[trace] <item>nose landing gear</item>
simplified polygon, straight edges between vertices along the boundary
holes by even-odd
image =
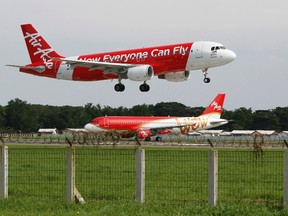
[[[203,72],[205,79],[204,77],[204,81],[203,79],[204,83],[209,83],[210,82],[210,78],[207,77],[208,71],[207,73],[208,69],[209,68],[206,68],[201,71]]]

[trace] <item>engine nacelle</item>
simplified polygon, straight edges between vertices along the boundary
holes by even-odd
[[[138,133],[138,138],[143,139],[152,137],[151,136],[151,131],[149,130],[139,130]]]
[[[140,65],[142,66],[133,67],[128,69],[127,72],[127,78],[133,81],[146,81],[151,79],[154,75],[154,71],[152,66],[148,65]]]
[[[174,72],[168,73],[161,75],[158,76],[159,79],[166,79],[167,81],[176,82],[180,82],[188,80],[190,76],[190,72],[188,71],[185,71],[181,72]]]

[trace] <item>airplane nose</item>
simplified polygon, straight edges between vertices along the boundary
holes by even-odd
[[[97,125],[96,125],[89,123],[85,125],[84,128],[86,130],[90,132],[99,132],[106,131],[104,130]]]
[[[229,52],[227,56],[227,58],[229,61],[230,62],[231,62],[236,59],[236,55],[235,52],[234,52],[230,50],[229,51]]]
[[[84,128],[85,130],[89,131],[93,131],[93,127],[95,127],[90,123],[89,123],[85,125]]]

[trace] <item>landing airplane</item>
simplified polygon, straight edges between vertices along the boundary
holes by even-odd
[[[208,68],[221,66],[230,63],[236,58],[236,54],[221,44],[215,42],[201,41],[162,46],[101,53],[97,54],[91,54],[67,57],[58,54],[35,29],[31,24],[23,24],[21,27],[30,57],[32,63],[24,66],[18,65],[6,65],[16,67],[22,72],[34,75],[59,79],[78,81],[92,81],[112,79],[118,79],[118,83],[114,87],[115,91],[120,92],[125,91],[125,86],[121,83],[122,79],[126,79],[143,82],[140,86],[140,91],[145,92],[149,91],[150,87],[146,82],[154,76],[158,76],[158,78],[174,82],[179,82],[188,80],[191,70],[202,70],[204,77],[204,82],[209,84],[210,80],[207,76]]]
[[[129,138],[135,136],[140,139],[150,140],[152,136],[157,136],[155,141],[161,141],[161,137],[157,135],[172,133],[173,134],[185,134],[201,130],[208,129],[220,126],[229,122],[225,119],[221,119],[222,108],[224,103],[225,94],[218,94],[208,107],[204,111],[200,116],[196,117],[165,117],[161,116],[157,117],[137,116],[105,116],[94,118],[90,123],[86,124],[84,128],[89,132],[100,133],[104,132],[109,133],[116,133],[123,138]]]

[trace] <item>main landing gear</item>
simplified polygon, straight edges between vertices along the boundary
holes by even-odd
[[[119,81],[119,83],[114,86],[114,90],[118,92],[123,92],[125,89],[125,85],[123,84]],[[150,90],[150,86],[145,82],[142,84],[141,84],[139,88],[141,92],[148,92]]]
[[[210,82],[210,78],[207,77],[208,71],[207,73],[208,69],[209,68],[206,68],[201,71],[203,72],[205,79],[204,77],[204,81],[203,79],[204,83],[209,83]]]
[[[150,90],[150,86],[145,82],[142,84],[141,84],[139,88],[141,92],[148,92]]]
[[[125,85],[120,82],[114,86],[115,91],[119,92],[123,92],[125,89]]]

